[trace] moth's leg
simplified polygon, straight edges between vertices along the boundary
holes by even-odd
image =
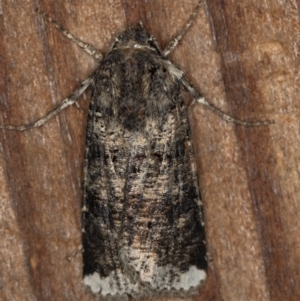
[[[241,125],[248,127],[262,126],[272,124],[275,122],[272,120],[263,121],[257,122],[252,122],[244,121],[237,119],[234,118],[228,115],[208,102],[206,100],[199,92],[195,90],[187,80],[183,77],[181,79],[182,83],[187,90],[193,95],[194,99],[194,100],[191,105],[194,105],[195,101],[207,107],[223,119],[228,122],[229,122]]]
[[[63,110],[69,106],[74,104],[76,101],[84,92],[89,86],[91,84],[92,80],[93,79],[89,78],[85,80],[84,80],[81,85],[70,97],[63,100],[62,103],[48,114],[32,123],[25,125],[18,126],[10,125],[0,125],[0,129],[22,131],[41,126],[49,120],[58,114]]]
[[[70,97],[63,100],[62,103],[48,114],[32,123],[24,125],[19,126],[9,125],[0,125],[0,129],[22,131],[41,126],[56,115],[69,106],[75,103],[78,108],[79,106],[77,100],[84,92],[88,88],[93,79],[89,78],[84,80],[80,86]],[[86,43],[85,43],[67,31],[54,20],[50,16],[44,12],[38,9],[35,10],[44,17],[47,21],[51,23],[62,33],[69,39],[76,44],[92,57],[98,60],[101,60],[103,56],[99,51]]]
[[[197,5],[195,9],[191,15],[188,22],[187,22],[185,26],[179,34],[173,39],[172,40],[163,51],[163,53],[166,57],[167,56],[174,50],[193,23],[201,5],[202,5],[202,0],[200,0]]]
[[[82,41],[70,33],[66,30],[54,20],[46,13],[40,10],[41,9],[36,9],[36,13],[37,12],[43,16],[47,21],[51,23],[65,36],[80,47],[81,48],[87,53],[91,56],[97,60],[101,60],[103,56],[97,49],[86,43]]]

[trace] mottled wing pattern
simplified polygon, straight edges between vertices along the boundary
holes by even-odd
[[[124,264],[124,274],[133,275],[141,282],[140,295],[154,296],[159,290],[161,294],[171,294],[175,291],[188,291],[197,288],[201,282],[206,264],[205,260],[204,229],[201,217],[201,208],[193,156],[188,138],[186,125],[182,121],[185,116],[178,105],[173,112],[167,114],[161,129],[157,128],[157,124],[150,121],[146,126],[145,133],[139,133],[138,143],[132,147],[128,163],[128,177],[126,181],[122,226],[120,238],[121,247],[120,252],[121,259]]]
[[[161,294],[171,295],[180,292],[194,292],[205,277],[206,262],[205,257],[204,228],[202,220],[202,209],[197,181],[194,158],[190,140],[185,107],[181,96],[182,88],[180,81],[181,72],[168,61],[154,52],[147,52],[143,50],[127,49],[121,50],[117,49],[110,52],[93,74],[94,83],[88,121],[83,217],[84,273],[84,282],[91,287],[92,291],[105,296],[121,296],[124,300],[128,294],[139,297]]]

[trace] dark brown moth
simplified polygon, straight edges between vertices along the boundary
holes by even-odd
[[[119,36],[109,53],[104,57],[99,66],[92,75],[92,94],[89,112],[86,148],[86,169],[83,222],[84,226],[83,238],[84,252],[84,282],[96,292],[106,295],[121,295],[126,294],[147,297],[165,293],[173,294],[177,291],[188,293],[196,289],[206,276],[206,253],[201,203],[199,193],[195,164],[184,102],[181,94],[183,87],[181,83],[182,73],[166,59],[155,41],[142,26],[138,26],[127,30]]]
[[[194,157],[184,98],[186,91],[190,92],[194,98],[192,105],[198,102],[210,108],[225,120],[247,126],[267,125],[271,122],[262,122],[250,123],[234,119],[220,111],[207,102],[187,81],[180,70],[167,59],[168,54],[173,50],[192,24],[200,5],[200,1],[182,32],[163,50],[141,24],[126,30],[118,36],[105,57],[95,49],[74,37],[44,13],[39,11],[64,34],[96,59],[100,59],[99,65],[91,75],[71,97],[64,100],[61,105],[46,116],[31,124],[20,126],[0,126],[10,130],[24,130],[40,126],[65,108],[75,103],[88,87],[92,90],[87,124],[83,210],[83,272],[84,282],[94,293],[100,295],[102,299],[125,300],[130,296],[137,298],[165,295],[185,296],[196,294],[206,278],[207,263],[203,217]]]

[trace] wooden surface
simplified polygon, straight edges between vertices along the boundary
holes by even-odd
[[[237,301],[300,300],[300,210],[299,79],[299,1],[211,0],[204,2],[194,26],[171,56],[171,61],[181,68],[196,88],[212,103],[234,117],[251,121],[274,119],[275,125],[256,128],[246,128],[226,123],[208,109],[198,105],[192,109],[191,118],[207,231],[207,243],[210,256],[209,277],[196,300]],[[69,108],[40,128],[24,132],[1,131],[0,154],[0,300],[95,300],[81,282],[81,253],[69,263],[66,259],[81,243],[81,188],[88,95],[80,100],[83,112],[74,107]],[[37,1],[23,0],[22,4],[15,1],[2,2],[1,36],[0,124],[24,124],[42,116],[69,95],[96,66],[94,61],[59,33],[34,12],[37,6],[46,11],[72,33],[95,46],[105,53],[116,35],[140,20],[164,47],[181,29],[198,1],[160,0],[141,0]]]

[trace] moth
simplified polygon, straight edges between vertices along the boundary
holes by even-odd
[[[207,264],[203,213],[199,190],[194,156],[184,97],[186,92],[191,93],[194,99],[191,106],[198,102],[208,107],[226,120],[247,126],[269,125],[270,121],[250,123],[235,119],[225,114],[206,101],[191,85],[181,71],[166,58],[174,49],[191,26],[201,5],[200,1],[183,30],[162,50],[153,36],[148,33],[141,23],[126,30],[117,37],[105,56],[97,50],[73,36],[53,20],[45,13],[38,11],[60,31],[94,58],[100,61],[96,69],[69,98],[64,99],[62,104],[47,115],[31,124],[19,126],[0,126],[9,130],[25,130],[40,126],[67,107],[75,103],[88,87],[92,91],[88,115],[84,172],[83,215],[83,281],[92,291],[103,299],[126,300],[130,296],[136,298],[162,296],[186,296],[196,294],[206,278]]]

